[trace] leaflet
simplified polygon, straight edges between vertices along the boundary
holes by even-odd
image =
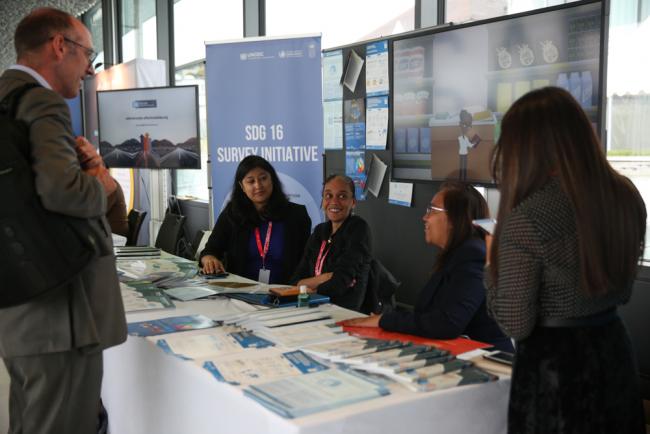
[[[384,40],[371,43],[366,46],[366,96],[388,95],[389,91],[389,69],[388,46],[388,41]]]
[[[389,394],[389,390],[362,377],[339,369],[328,369],[315,373],[287,378],[266,383],[251,386],[243,392],[268,408],[284,417],[294,418],[339,407]]]
[[[217,380],[235,385],[247,385],[263,383],[280,379],[330,369],[325,365],[318,362],[301,351],[293,351],[285,352],[273,347],[262,349],[242,352],[226,356],[195,360],[198,364],[211,373]]]
[[[341,84],[341,79],[343,72],[343,59],[342,50],[336,50],[334,51],[324,52],[322,61],[323,67],[323,101],[341,100],[343,95],[343,88]]]
[[[120,282],[120,286],[121,294],[124,306],[125,312],[130,312],[146,310],[172,308],[176,307],[165,293],[150,282],[140,282],[134,281],[126,283]]]
[[[188,315],[186,316],[181,316],[165,318],[155,320],[136,322],[127,324],[129,335],[145,337],[190,330],[212,328],[221,324],[203,315]]]
[[[166,336],[163,338],[156,339],[156,344],[166,352],[186,358],[191,359],[197,359],[209,357],[216,357],[241,352],[247,349],[255,349],[273,346],[272,342],[257,336],[251,332],[238,330],[234,332],[226,330],[214,329],[203,334],[185,335],[180,336],[176,335]]]

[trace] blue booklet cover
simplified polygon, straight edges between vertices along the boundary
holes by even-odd
[[[218,326],[220,323],[202,315],[188,315],[186,316],[181,316],[165,318],[154,320],[137,322],[128,324],[128,334],[134,336],[139,336],[144,337],[183,331],[209,328]]]

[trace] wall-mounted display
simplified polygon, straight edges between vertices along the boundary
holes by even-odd
[[[393,178],[420,180],[460,179],[479,184],[493,184],[490,167],[491,154],[498,139],[502,117],[515,100],[530,90],[546,86],[558,86],[567,89],[581,105],[599,132],[602,94],[600,48],[603,43],[602,2],[580,2],[497,19],[433,29],[428,32],[394,37],[393,46],[393,108],[391,121],[393,142]]]
[[[198,99],[198,86],[165,87],[101,91],[97,92],[100,153],[108,167],[114,168],[118,167],[195,169],[200,169],[200,153]]]

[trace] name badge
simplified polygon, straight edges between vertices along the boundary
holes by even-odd
[[[259,270],[258,281],[263,283],[268,284],[270,280],[270,270],[268,269],[261,269]]]

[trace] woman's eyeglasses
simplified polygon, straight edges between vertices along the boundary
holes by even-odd
[[[437,207],[438,206],[428,205],[426,209],[426,215],[428,215],[433,212],[445,212],[447,211],[443,208]]]

